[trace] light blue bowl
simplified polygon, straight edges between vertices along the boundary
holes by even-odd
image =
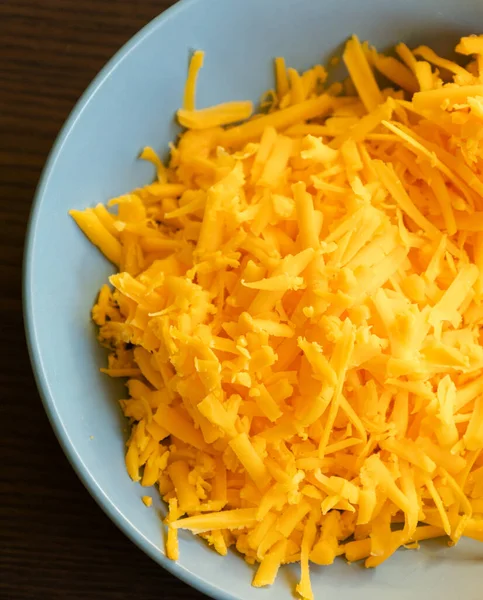
[[[60,442],[77,473],[104,511],[142,550],[175,575],[214,598],[226,600],[288,600],[298,576],[298,567],[284,568],[272,589],[256,590],[250,586],[253,570],[234,552],[223,559],[190,534],[181,534],[180,562],[167,561],[158,510],[144,508],[140,499],[146,490],[131,482],[124,468],[125,424],[116,402],[126,391],[98,371],[105,358],[96,340],[89,313],[98,290],[111,272],[111,267],[81,233],[66,212],[71,208],[79,209],[102,202],[153,179],[152,168],[135,159],[143,146],[150,145],[164,152],[177,133],[172,116],[180,104],[191,49],[206,50],[206,63],[199,81],[198,101],[201,106],[232,99],[257,99],[272,83],[272,57],[283,54],[291,66],[302,69],[324,59],[353,32],[383,48],[402,40],[410,44],[426,43],[447,53],[460,35],[483,32],[483,2],[472,0],[185,0],[144,28],[105,67],[80,100],[61,133],[49,159],[38,190],[27,242],[24,285],[25,317],[32,362],[46,410]],[[419,552],[402,551],[376,570],[365,570],[357,564],[347,565],[342,559],[329,568],[312,567],[312,580],[316,598],[346,600],[451,600],[455,597],[482,600],[483,545],[465,539],[453,550],[438,542],[424,544]],[[155,508],[164,511],[161,501],[155,500]]]

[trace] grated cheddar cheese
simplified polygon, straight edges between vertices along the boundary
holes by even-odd
[[[309,564],[330,565],[339,555],[375,568],[401,547],[416,548],[421,540],[446,536],[453,545],[463,536],[483,541],[483,144],[483,36],[463,37],[455,51],[475,59],[465,67],[443,58],[424,45],[412,51],[402,43],[396,47],[397,58],[384,56],[355,37],[348,41],[343,56],[350,78],[345,84],[326,85],[327,71],[320,64],[302,74],[275,59],[276,86],[263,97],[264,114],[252,116],[251,102],[234,102],[202,109],[195,108],[196,81],[204,53],[194,52],[178,119],[185,128],[165,165],[150,147],[140,156],[154,165],[158,181],[107,203],[118,212],[100,206],[70,213],[85,234],[119,270],[101,290],[91,315],[99,328],[99,341],[110,350],[105,374],[127,378],[127,397],[119,402],[132,427],[125,457],[129,477],[147,487],[155,485],[168,505],[166,551],[171,559],[179,558],[178,531],[185,529],[202,537],[222,556],[232,546],[251,564],[258,564],[253,586],[271,585],[281,565],[298,561],[302,569],[297,595],[312,600]],[[393,87],[380,87],[376,72],[383,74]]]

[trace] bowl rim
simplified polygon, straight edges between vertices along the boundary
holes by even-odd
[[[106,495],[99,484],[74,447],[67,430],[55,406],[55,400],[47,380],[45,368],[39,347],[33,308],[31,284],[32,280],[33,256],[39,216],[52,173],[65,143],[76,123],[101,86],[137,46],[176,16],[204,0],[180,0],[155,17],[130,38],[107,62],[91,82],[77,101],[56,137],[41,173],[33,199],[26,231],[22,271],[22,303],[25,334],[30,361],[36,384],[43,406],[55,435],[67,459],[86,489],[110,520],[141,550],[148,556],[177,578],[206,595],[218,600],[239,600],[239,598],[225,591],[212,582],[190,571],[179,561],[173,561],[161,552],[159,548],[143,535]]]

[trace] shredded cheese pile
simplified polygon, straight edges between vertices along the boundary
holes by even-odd
[[[330,565],[340,555],[374,568],[403,546],[417,548],[420,540],[446,535],[454,545],[462,535],[483,540],[483,297],[483,36],[463,38],[455,50],[470,58],[466,68],[440,57],[424,46],[411,50],[402,43],[396,47],[397,58],[385,56],[353,36],[342,55],[350,76],[346,81],[326,86],[327,71],[319,65],[301,74],[275,59],[276,87],[263,97],[261,113],[253,116],[250,102],[235,102],[199,110],[195,108],[195,87],[204,54],[193,54],[179,122],[188,128],[172,148],[168,167],[147,147],[140,156],[156,165],[157,181],[109,202],[116,215],[102,205],[70,213],[89,239],[120,269],[101,290],[92,314],[102,343],[111,349],[106,374],[127,379],[128,396],[120,405],[133,424],[125,460],[130,477],[144,486],[156,485],[169,506],[167,554],[178,559],[178,531],[185,528],[202,537],[222,555],[233,545],[249,563],[259,563],[252,585],[271,585],[281,564],[301,562],[301,578],[296,590],[303,599],[313,599],[308,564]],[[379,86],[374,73],[379,72],[390,87]]]

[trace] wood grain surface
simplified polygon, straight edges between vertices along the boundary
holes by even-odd
[[[2,333],[2,348],[0,364],[0,419],[2,430],[0,441],[0,596],[3,600],[152,599],[203,599],[202,595],[175,579],[136,548],[109,520],[91,498],[70,467],[53,434],[43,410],[30,368],[23,332],[21,300],[21,263],[26,226],[36,185],[49,150],[61,126],[84,89],[103,65],[136,31],[174,2],[167,0],[0,0],[0,329]]]

